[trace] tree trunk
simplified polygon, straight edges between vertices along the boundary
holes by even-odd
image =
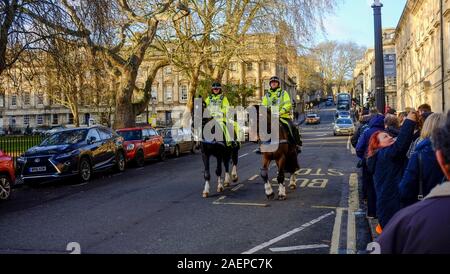
[[[137,73],[136,71],[128,71],[123,73],[121,81],[120,89],[118,91],[116,97],[116,106],[114,120],[114,128],[117,129],[123,128],[134,127],[135,125],[136,116],[133,109],[132,98],[133,92],[134,92]]]

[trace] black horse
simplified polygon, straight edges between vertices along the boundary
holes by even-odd
[[[205,181],[203,193],[202,194],[204,198],[208,198],[210,191],[210,183],[211,179],[210,170],[210,160],[211,156],[215,157],[217,161],[216,173],[217,177],[217,192],[220,193],[224,191],[224,188],[230,186],[231,181],[236,182],[238,181],[237,167],[238,161],[238,152],[240,147],[239,142],[235,142],[231,145],[227,144],[222,128],[217,121],[212,118],[204,118],[202,121],[203,130],[208,123],[214,123],[213,129],[220,132],[216,135],[222,137],[218,140],[214,139],[210,140],[205,140],[203,137],[200,143],[202,156],[204,165],[204,177]],[[225,169],[225,177],[222,184],[222,163]],[[230,160],[232,164],[232,171],[230,177]],[[205,104],[203,104],[203,108],[205,108]]]

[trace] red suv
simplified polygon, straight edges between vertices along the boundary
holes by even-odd
[[[156,131],[156,130],[150,127],[138,127],[134,128],[126,128],[117,130],[117,133],[124,138],[124,146],[126,149],[126,156],[127,162],[134,162],[138,167],[142,167],[147,159],[152,158],[158,158],[161,160],[165,160],[165,147],[163,139]]]
[[[0,151],[0,201],[3,201],[8,200],[11,194],[12,185],[14,184],[15,180],[15,170],[14,168],[13,159],[7,155]]]

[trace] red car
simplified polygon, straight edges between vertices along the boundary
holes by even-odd
[[[0,151],[0,201],[3,201],[8,200],[11,194],[12,185],[14,184],[15,180],[15,172],[13,160],[12,158]]]
[[[126,149],[126,156],[127,162],[134,162],[138,167],[142,167],[145,163],[145,160],[152,158],[158,158],[161,160],[165,160],[165,147],[163,139],[157,132],[156,130],[150,127],[138,127],[134,128],[130,128],[120,129],[116,132],[124,138],[124,146]]]

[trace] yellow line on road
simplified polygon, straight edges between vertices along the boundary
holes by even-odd
[[[341,227],[342,220],[343,210],[342,208],[337,208],[336,211],[335,223],[334,224],[332,236],[332,241],[330,250],[330,254],[338,254],[339,245],[340,241]]]
[[[356,254],[356,231],[355,212],[358,211],[359,206],[358,181],[358,175],[355,173],[351,173],[349,181],[349,199],[348,203],[349,209],[348,213],[347,234],[347,253],[352,254]]]

